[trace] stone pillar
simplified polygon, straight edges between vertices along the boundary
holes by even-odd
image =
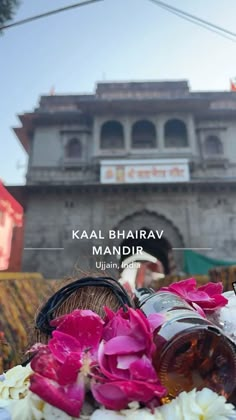
[[[100,134],[102,123],[101,119],[95,118],[94,119],[92,131],[93,147],[92,155],[95,156],[99,155],[100,153]]]
[[[160,116],[159,116],[157,121],[156,124],[157,135],[158,143],[158,150],[161,152],[163,152],[165,148],[164,143],[164,129],[165,121],[164,117]]]
[[[128,155],[129,154],[131,153],[132,143],[132,138],[131,140],[132,132],[132,121],[127,117],[128,118],[124,118],[122,122],[124,131],[124,137],[125,147],[125,151]]]
[[[197,153],[197,143],[195,130],[195,126],[193,118],[190,114],[186,122],[187,128],[187,133],[188,137],[189,147],[191,150],[193,155],[196,155]]]

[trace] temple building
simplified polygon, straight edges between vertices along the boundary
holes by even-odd
[[[38,105],[33,111],[18,115],[22,126],[15,129],[16,135],[29,155],[26,185],[18,188],[18,193],[24,194],[25,228],[23,270],[28,271],[41,271],[45,276],[54,278],[69,275],[77,269],[87,273],[95,269],[95,262],[99,260],[116,263],[117,255],[93,255],[93,248],[118,247],[124,238],[116,237],[113,241],[109,237],[109,231],[136,231],[144,227],[154,231],[162,232],[162,246],[173,251],[177,271],[183,271],[184,252],[190,249],[208,257],[225,260],[236,260],[236,92],[197,92],[189,90],[188,81],[174,81],[158,82],[98,83],[93,94],[85,94],[42,96]],[[79,239],[79,232],[102,231],[102,238]]]

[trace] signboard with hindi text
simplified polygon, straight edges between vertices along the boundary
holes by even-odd
[[[105,184],[140,183],[167,183],[186,182],[190,180],[188,159],[151,159],[117,160],[113,160],[102,160],[101,162],[100,182]]]

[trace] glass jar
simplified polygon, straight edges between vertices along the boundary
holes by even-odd
[[[207,387],[218,393],[228,398],[233,391],[236,385],[236,349],[234,345],[225,335],[222,330],[213,324],[197,312],[183,299],[179,296],[167,291],[155,292],[149,289],[138,289],[136,296],[136,304],[147,316],[154,313],[163,313],[165,316],[165,320],[161,327],[154,332],[154,339],[156,346],[156,351],[154,355],[154,364],[161,382],[168,389],[170,397],[176,397],[181,391],[189,391],[195,388],[200,389]]]

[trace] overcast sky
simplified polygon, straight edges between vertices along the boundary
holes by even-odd
[[[148,0],[105,0],[96,4],[79,8],[21,26],[6,30],[0,38],[0,137],[1,141],[0,158],[0,178],[8,185],[24,184],[27,165],[27,156],[12,130],[13,126],[20,125],[16,114],[32,110],[37,106],[40,94],[48,94],[53,85],[56,93],[76,93],[93,92],[97,81],[148,80],[162,80],[187,79],[192,90],[229,90],[229,79],[236,76],[236,44],[204,29],[183,20],[156,6]],[[170,4],[236,32],[235,18],[236,14],[236,0],[165,0]],[[23,0],[13,20],[17,20],[63,6],[76,3],[76,0]]]

